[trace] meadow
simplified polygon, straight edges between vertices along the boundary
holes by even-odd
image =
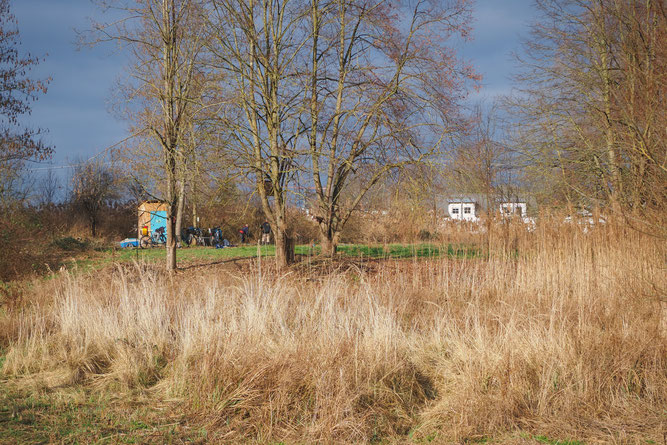
[[[439,258],[443,257],[454,258],[473,258],[483,254],[480,248],[473,244],[453,243],[427,243],[397,244],[393,243],[384,245],[352,244],[343,244],[338,247],[338,256],[356,259],[386,259]],[[213,263],[221,261],[275,256],[275,245],[260,246],[251,244],[218,249],[211,247],[198,246],[186,247],[178,250],[178,260],[187,265],[194,263]],[[164,260],[166,255],[164,248],[157,247],[145,249],[135,248],[115,249],[103,249],[99,255],[90,255],[84,258],[76,259],[66,266],[70,268],[96,268],[117,262],[135,262],[157,263]],[[321,253],[320,245],[295,245],[295,253],[296,257],[316,257]]]
[[[154,261],[121,257],[134,252],[118,252],[89,270],[63,271],[28,284],[22,294],[3,300],[0,325],[2,379],[0,389],[0,443],[514,443],[578,444],[587,443],[664,443],[667,424],[667,283],[665,242],[614,223],[588,229],[542,221],[532,233],[517,226],[498,226],[478,245],[448,243],[405,246],[343,246],[341,257],[332,262],[305,251],[301,262],[286,273],[277,274],[269,258],[256,257],[257,247],[249,247],[245,260],[238,250],[233,264],[207,255],[231,255],[233,250],[191,249],[193,266],[169,275]],[[145,254],[160,256],[158,249]]]

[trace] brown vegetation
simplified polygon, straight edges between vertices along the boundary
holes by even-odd
[[[190,270],[171,275],[139,265],[92,277],[64,274],[36,288],[32,297],[0,318],[0,335],[9,346],[2,372],[23,388],[84,387],[98,393],[143,393],[156,400],[176,402],[194,423],[206,426],[212,440],[313,442],[416,441],[435,438],[442,442],[504,437],[517,431],[559,439],[626,442],[662,439],[667,401],[667,321],[665,307],[664,243],[611,224],[584,232],[577,226],[553,227],[545,222],[530,234],[508,225],[493,231],[489,259],[462,260],[438,259],[385,262],[368,271],[354,265],[334,275],[307,273],[307,267],[280,278],[250,262],[242,278],[224,270]]]
[[[0,298],[3,293],[3,285],[8,284],[12,281],[46,273],[51,269],[56,269],[77,254],[98,247],[106,246],[110,240],[116,241],[129,236],[136,236],[136,206],[132,202],[105,204],[100,211],[103,215],[97,226],[98,230],[97,237],[89,239],[90,231],[87,221],[82,218],[77,208],[72,203],[52,204],[37,207],[18,205],[0,208],[0,242],[2,246],[0,253]]]

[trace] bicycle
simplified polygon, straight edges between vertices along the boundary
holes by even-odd
[[[192,244],[196,246],[197,245],[198,233],[199,229],[192,226],[188,227],[181,228],[181,241],[185,246],[189,246]]]
[[[186,245],[191,246],[189,245],[196,246],[201,246],[205,245],[206,236],[204,236],[204,232],[201,228],[193,227],[188,227],[182,235],[182,239]]]
[[[185,246],[214,246],[220,238],[221,241],[222,232],[219,228],[205,229],[194,227],[189,227],[181,229],[181,240]]]
[[[146,236],[141,237],[139,244],[142,249],[143,249],[164,244],[165,246],[167,241],[165,231],[165,227],[160,227],[153,232],[149,235],[144,235]]]

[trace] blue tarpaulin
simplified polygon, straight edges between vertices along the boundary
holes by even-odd
[[[120,240],[120,244],[121,248],[136,247],[140,246],[139,245],[139,241],[135,238],[127,238],[121,241]]]

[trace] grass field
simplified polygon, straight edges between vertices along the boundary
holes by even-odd
[[[0,382],[0,444],[34,444],[57,443],[87,444],[186,443],[202,443],[207,439],[206,429],[189,427],[183,415],[165,412],[168,405],[158,406],[145,397],[135,397],[131,400],[118,401],[117,399],[79,391],[72,391],[55,396],[51,393],[27,392],[17,392],[8,388]]]
[[[445,244],[421,243],[419,244],[392,244],[375,246],[360,244],[344,244],[339,246],[338,252],[341,257],[367,259],[390,259],[431,258],[471,259],[482,256],[481,249],[473,245],[461,244]],[[220,249],[209,247],[191,247],[178,249],[178,261],[183,264],[200,263],[214,263],[228,260],[275,256],[275,246],[271,245],[267,246],[247,245]],[[166,253],[164,248],[156,247],[147,249],[128,248],[124,249],[105,249],[97,254],[71,260],[69,266],[86,270],[90,268],[100,268],[116,262],[129,262],[136,261],[154,263],[165,259]],[[295,254],[301,257],[313,257],[319,255],[321,246],[296,245]]]
[[[204,266],[185,268],[172,277],[161,269],[159,249],[144,252],[146,261],[131,262],[133,251],[99,254],[93,267],[73,273],[63,269],[49,280],[33,281],[19,297],[4,301],[0,313],[0,443],[476,443],[576,445],[606,443],[664,444],[667,422],[667,281],[664,242],[612,224],[586,233],[571,227],[539,226],[534,233],[498,233],[488,244],[489,251],[423,244],[410,246],[344,246],[336,269],[298,267],[276,276],[269,261],[227,259],[256,256],[256,247],[229,249],[182,249],[180,258]],[[382,261],[391,255],[399,261]]]

